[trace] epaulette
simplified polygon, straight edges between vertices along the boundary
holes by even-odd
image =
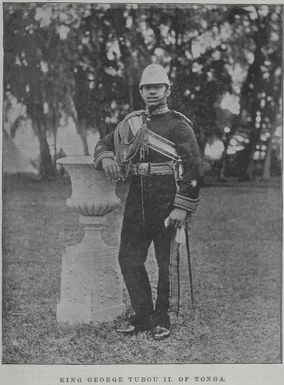
[[[187,121],[191,126],[192,128],[193,126],[193,122],[187,117],[183,114],[177,111],[173,110],[172,111],[175,117],[179,119],[183,119]]]
[[[145,110],[136,110],[138,111],[134,111],[126,115],[124,119],[126,121],[133,117],[143,115],[141,114],[145,113]]]

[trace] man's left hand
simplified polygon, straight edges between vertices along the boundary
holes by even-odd
[[[168,220],[168,225],[171,226],[175,227],[177,229],[182,227],[185,226],[186,219],[187,215],[188,214],[186,210],[185,210],[177,208],[173,209],[169,215]]]

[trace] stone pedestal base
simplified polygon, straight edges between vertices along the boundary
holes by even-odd
[[[106,221],[104,217],[96,216],[82,216],[80,222],[85,225],[85,234],[81,243],[75,246],[67,247],[66,252],[62,258],[61,287],[61,298],[57,310],[57,320],[60,322],[67,322],[71,324],[110,321],[122,314],[124,310],[121,275],[117,259],[117,249],[106,244],[102,241],[100,233]]]

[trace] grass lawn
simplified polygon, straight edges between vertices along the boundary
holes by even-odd
[[[161,342],[154,341],[145,333],[130,337],[118,336],[114,327],[119,324],[119,320],[97,326],[89,325],[75,326],[61,325],[56,322],[56,307],[60,294],[61,256],[66,246],[79,243],[82,236],[82,227],[78,221],[78,215],[65,206],[65,201],[71,191],[68,179],[46,182],[33,181],[22,177],[4,178],[3,210],[3,363],[52,364],[106,364],[149,363],[280,363],[281,263],[281,212],[279,180],[269,184],[241,184],[211,187],[202,189],[202,198],[192,227],[191,246],[196,307],[192,309],[190,301],[186,258],[183,252],[181,271],[182,288],[180,316],[169,339]],[[147,262],[151,282],[155,282],[157,271],[152,251]]]

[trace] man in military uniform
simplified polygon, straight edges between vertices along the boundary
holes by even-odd
[[[147,109],[128,114],[113,132],[97,143],[94,156],[95,167],[103,169],[107,177],[113,180],[131,180],[125,207],[119,254],[119,262],[135,315],[130,325],[117,331],[126,334],[130,334],[151,330],[153,338],[157,340],[167,338],[170,334],[170,321],[169,312],[171,289],[169,270],[171,255],[171,244],[176,231],[186,225],[197,206],[199,199],[199,158],[197,142],[190,121],[180,113],[168,109],[167,100],[170,94],[170,83],[165,69],[157,64],[152,64],[144,69],[140,83],[140,92]],[[158,267],[157,303],[153,306],[152,293],[145,265],[148,249],[153,240]]]

